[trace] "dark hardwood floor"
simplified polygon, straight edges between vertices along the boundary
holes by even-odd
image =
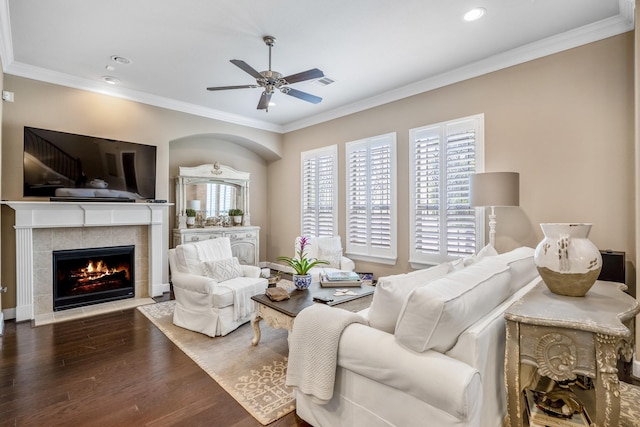
[[[245,410],[145,317],[137,309],[95,316],[90,318],[32,328],[29,322],[7,322],[4,336],[0,337],[0,427],[11,426],[219,426],[228,427],[261,426]],[[269,425],[273,427],[311,426],[292,413]],[[639,386],[640,380],[631,376],[629,364],[619,363],[620,379]]]
[[[261,425],[143,315],[136,308],[123,311],[34,328],[27,322],[6,322],[5,334],[0,339],[0,426],[169,426],[173,425],[238,427]],[[269,425],[275,427],[310,426],[292,413]]]

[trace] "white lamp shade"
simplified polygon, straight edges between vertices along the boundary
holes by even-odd
[[[201,203],[200,200],[188,200],[189,208],[194,210],[196,211],[200,211],[201,207]]]
[[[519,173],[511,172],[490,172],[486,173],[481,173],[470,175],[470,206],[488,206],[492,207],[501,206],[519,206]]]

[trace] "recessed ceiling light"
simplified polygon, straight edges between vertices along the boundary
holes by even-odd
[[[117,77],[109,76],[103,76],[102,79],[106,83],[114,85],[119,83],[120,81]]]
[[[463,19],[470,22],[473,21],[480,19],[486,12],[486,8],[477,7],[479,8],[476,8],[472,9],[465,13]]]
[[[116,55],[114,55],[110,58],[114,61],[119,64],[126,65],[131,64],[132,62],[130,59],[122,56]]]

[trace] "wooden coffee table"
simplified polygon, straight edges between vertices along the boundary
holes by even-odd
[[[254,337],[250,343],[254,346],[258,344],[261,338],[260,321],[264,319],[269,326],[276,329],[286,329],[291,332],[296,316],[304,309],[316,303],[313,298],[317,296],[331,298],[335,301],[326,304],[351,311],[358,311],[370,305],[375,287],[363,284],[359,287],[353,287],[343,288],[356,292],[358,295],[338,296],[333,296],[337,288],[322,288],[319,283],[314,283],[306,290],[299,290],[295,289],[289,290],[290,299],[282,301],[272,301],[264,294],[260,294],[250,297],[257,304],[251,323],[254,333]]]

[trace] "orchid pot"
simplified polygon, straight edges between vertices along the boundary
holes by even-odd
[[[293,277],[293,282],[297,290],[305,290],[309,288],[312,282],[312,275],[310,274],[306,274],[302,275],[294,274]]]

